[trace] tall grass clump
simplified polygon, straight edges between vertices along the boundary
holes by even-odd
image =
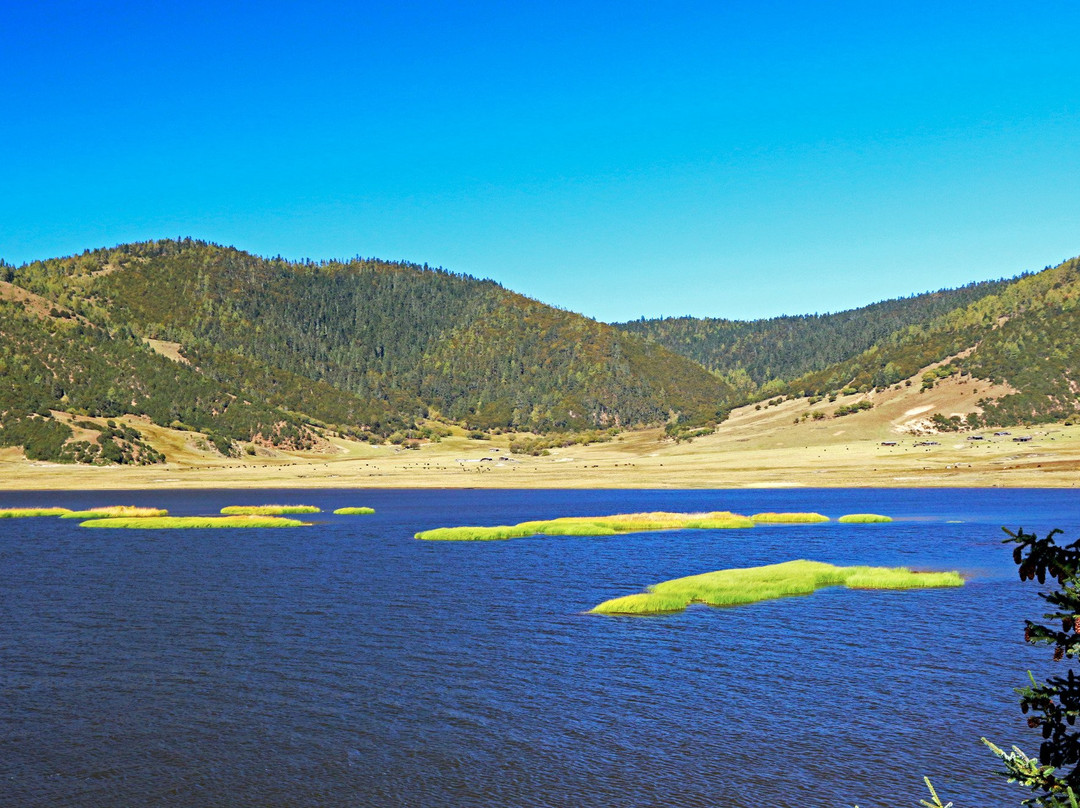
[[[58,507],[48,507],[44,508],[6,508],[0,509],[0,518],[16,518],[35,517],[60,516],[70,513],[70,509]]]
[[[266,515],[309,514],[320,513],[321,509],[315,506],[297,505],[259,505],[257,506],[228,506],[221,509],[220,513],[227,515]]]
[[[104,518],[92,519],[81,523],[80,527],[99,528],[158,529],[265,528],[301,527],[309,524],[298,520],[274,516],[248,515],[230,515],[228,516],[159,517],[125,518]]]
[[[681,611],[694,602],[714,606],[732,606],[797,595],[808,595],[823,587],[843,585],[855,589],[903,589],[963,586],[963,580],[957,572],[922,573],[903,568],[889,568],[858,566],[841,567],[805,559],[766,566],[723,570],[675,579],[651,586],[646,593],[620,597],[600,603],[590,612],[601,614],[654,614]]]
[[[817,523],[830,521],[828,517],[818,513],[775,513],[767,512],[752,515],[750,518],[753,522],[763,524],[785,524],[808,523]]]
[[[108,506],[79,511],[69,511],[60,516],[64,519],[81,519],[126,518],[142,518],[163,517],[168,515],[168,511],[164,509],[149,508],[130,506]]]
[[[500,540],[538,535],[567,536],[605,536],[636,532],[687,529],[732,529],[753,527],[754,523],[746,517],[729,512],[686,513],[650,512],[591,517],[564,517],[555,519],[524,522],[518,524],[489,527],[468,526],[439,528],[416,533],[415,538],[425,540]]]
[[[839,517],[838,523],[887,523],[893,521],[892,517],[875,514],[850,514]]]
[[[366,515],[375,513],[375,509],[368,507],[344,507],[333,510],[334,515]]]

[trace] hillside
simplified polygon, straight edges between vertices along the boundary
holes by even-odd
[[[1080,319],[1077,308],[1080,297],[1080,259],[1071,259],[1056,267],[1015,280],[976,301],[921,324],[909,325],[846,361],[791,381],[785,392],[798,396],[822,396],[844,388],[862,390],[887,387],[915,377],[920,389],[928,390],[953,374],[1011,387],[1014,392],[984,400],[969,425],[1002,426],[1024,423],[1043,423],[1067,419],[1080,412]],[[932,363],[942,363],[932,370],[923,370]]]
[[[418,437],[417,420],[434,416],[477,429],[507,429],[546,432],[663,424],[673,417],[694,423],[721,419],[733,389],[692,361],[607,325],[517,295],[492,282],[420,266],[367,259],[318,263],[267,259],[203,242],[184,240],[135,244],[2,269],[9,292],[0,316],[7,354],[17,366],[3,409],[14,419],[39,411],[76,409],[106,417],[137,413],[160,425],[179,423],[232,440],[253,440],[284,429],[294,442],[313,425],[378,440],[393,434]]]
[[[265,456],[265,451],[324,451],[337,439],[414,446],[461,431],[513,434],[508,449],[537,455],[551,448],[611,437],[607,428],[663,428],[675,441],[706,436],[736,405],[749,400],[765,411],[788,412],[786,402],[797,401],[797,424],[837,418],[856,426],[890,389],[923,397],[919,430],[935,432],[1065,420],[1080,412],[1080,271],[1077,259],[1032,275],[884,302],[848,312],[742,323],[684,318],[610,326],[520,296],[494,283],[417,265],[368,259],[315,263],[267,259],[200,241],[143,242],[15,267],[0,263],[0,446],[23,447],[28,458],[69,462],[155,464],[178,452],[195,458]],[[966,394],[947,409],[930,392],[960,381]]]
[[[997,280],[885,301],[838,313],[785,316],[752,321],[686,317],[643,319],[617,324],[620,329],[636,334],[689,358],[736,383],[747,393],[768,384],[793,379],[808,373],[825,369],[859,354],[904,328],[927,323],[935,318],[997,292],[1013,281]]]

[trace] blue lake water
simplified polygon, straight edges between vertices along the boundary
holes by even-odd
[[[290,530],[153,531],[89,530],[59,519],[0,520],[0,806],[727,806],[916,806],[928,774],[942,796],[960,806],[1015,806],[1024,794],[994,774],[999,767],[979,736],[1037,751],[1038,734],[1026,727],[1012,689],[1053,669],[1045,650],[1022,644],[1022,619],[1042,613],[1036,585],[1019,583],[1000,526],[1080,533],[1078,494],[1063,490],[818,490],[722,491],[190,491],[0,494],[0,505],[159,505],[176,515],[215,513],[224,505],[287,502],[321,506],[315,527]],[[682,615],[616,619],[582,614],[598,602],[675,576],[796,559],[960,570],[971,579],[963,589],[904,592],[822,591],[814,595],[728,609],[692,608]],[[417,530],[453,524],[501,524],[549,517],[655,510],[730,510],[740,512],[814,510],[833,516],[868,510],[898,517],[891,525],[802,525],[476,543],[426,543],[411,538]],[[343,505],[372,505],[373,516],[332,516]]]

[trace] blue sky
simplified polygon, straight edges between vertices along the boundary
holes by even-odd
[[[1080,63],[1073,52],[1080,5],[1062,0],[1033,3],[814,2],[643,3],[297,2],[204,3],[0,2],[0,105],[0,257],[15,263],[134,240],[189,235],[289,259],[364,256],[411,260],[491,279],[549,303],[607,320],[683,314],[745,318],[844,309],[884,298],[1034,270],[1080,253]]]

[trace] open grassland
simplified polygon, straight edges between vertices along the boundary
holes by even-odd
[[[821,562],[798,560],[760,567],[723,570],[671,580],[650,587],[646,593],[625,596],[603,602],[590,611],[597,614],[650,615],[682,611],[691,604],[698,603],[713,606],[732,606],[797,595],[808,595],[821,588],[841,585],[855,589],[901,589],[963,586],[963,580],[957,572],[920,573],[904,568],[886,568],[861,566],[839,567]]]
[[[139,418],[116,419],[139,430],[169,459],[167,464],[143,467],[100,467],[29,462],[18,449],[0,448],[0,486],[7,490],[99,490],[169,488],[563,488],[990,487],[1075,487],[1080,485],[1080,425],[1049,424],[1029,429],[1013,428],[1002,437],[987,429],[972,433],[916,434],[935,411],[948,415],[970,412],[993,387],[967,379],[947,378],[921,394],[918,385],[861,396],[841,396],[833,407],[865,398],[874,402],[872,409],[839,418],[816,421],[802,416],[825,405],[799,399],[757,409],[753,405],[735,410],[714,434],[677,444],[658,429],[626,431],[610,442],[550,449],[548,456],[513,455],[508,448],[515,434],[492,435],[490,440],[474,440],[456,426],[451,437],[410,450],[331,437],[325,451],[287,452],[259,447],[256,455],[229,459],[206,449],[198,434],[159,427]],[[1031,442],[1014,442],[1016,436],[1031,436]]]
[[[0,509],[0,518],[19,518],[36,517],[59,516],[67,514],[71,512],[69,509],[57,507],[45,507],[43,508],[6,508]]]
[[[205,529],[228,528],[276,528],[299,527],[308,524],[298,520],[274,516],[246,515],[233,515],[229,516],[177,517],[109,518],[87,520],[81,524],[82,527],[99,528],[150,529]]]
[[[344,507],[333,510],[334,515],[366,515],[375,513],[375,509],[368,507]]]
[[[425,540],[453,540],[460,541],[499,540],[539,535],[576,536],[603,536],[646,531],[692,529],[732,529],[753,527],[753,522],[743,516],[729,512],[686,513],[652,512],[593,517],[567,517],[550,520],[531,521],[509,526],[480,527],[470,526],[439,528],[416,533],[415,538]]]
[[[829,521],[829,517],[823,515],[818,513],[780,513],[769,512],[755,514],[749,517],[755,524],[804,524],[825,522]]]
[[[849,514],[840,517],[837,521],[841,523],[849,524],[860,523],[888,523],[894,521],[891,517],[883,515],[873,514]]]
[[[78,519],[89,520],[111,518],[120,518],[141,519],[167,516],[168,511],[163,509],[148,508],[131,506],[108,506],[78,511],[67,511],[59,516],[64,519]]]
[[[321,509],[315,506],[297,505],[259,505],[257,506],[225,506],[220,512],[225,515],[292,515],[321,513]]]

